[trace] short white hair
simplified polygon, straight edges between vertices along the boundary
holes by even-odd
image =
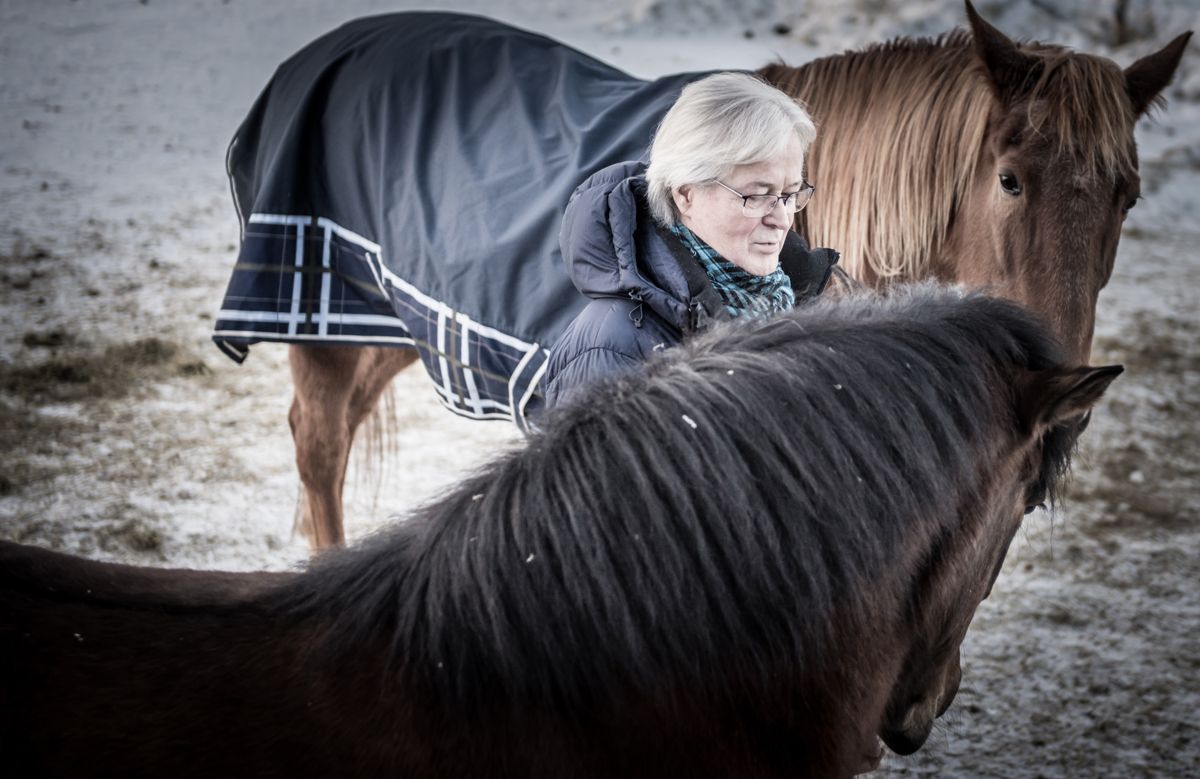
[[[798,101],[756,76],[748,73],[719,73],[688,84],[659,124],[652,143],[646,176],[648,184],[647,196],[651,213],[657,222],[668,226],[679,219],[672,194],[680,186],[698,184],[725,177],[737,166],[764,162],[784,153],[792,132],[799,141],[804,156],[816,135],[816,128],[805,107]]]

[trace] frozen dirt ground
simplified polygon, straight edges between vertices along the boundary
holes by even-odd
[[[335,9],[320,2],[0,0],[0,372],[0,537],[104,559],[153,565],[247,570],[295,566],[306,558],[306,544],[291,532],[298,489],[286,419],[290,390],[285,347],[261,344],[237,367],[212,347],[208,333],[235,255],[237,225],[223,170],[225,144],[276,64],[308,40],[348,18],[406,5],[354,0]],[[1078,459],[1068,501],[1056,515],[1031,514],[964,645],[964,689],[924,750],[909,758],[888,758],[880,775],[1043,777],[1200,776],[1200,317],[1196,310],[1200,278],[1200,48],[1193,42],[1170,94],[1170,108],[1138,130],[1146,199],[1128,221],[1113,280],[1101,300],[1093,363],[1122,362],[1128,369],[1098,408]],[[576,8],[565,0],[503,0],[497,3],[454,3],[547,32],[643,76],[703,67],[754,67],[778,55],[795,62],[904,30],[946,30],[962,18],[958,3],[936,0],[903,4],[811,2],[804,16],[788,4],[627,0]],[[464,421],[439,408],[424,376],[414,370],[397,381],[398,430],[381,467],[355,457],[350,480],[348,533],[357,538],[451,484],[474,465],[521,441],[509,425]],[[1078,14],[1041,15],[1031,3],[1012,3],[991,15],[1008,32],[1102,50],[1093,35],[1103,20]],[[1158,13],[1156,34],[1112,53],[1122,65],[1199,21],[1192,3],[1132,3]],[[873,19],[852,9],[894,7],[894,14]]]

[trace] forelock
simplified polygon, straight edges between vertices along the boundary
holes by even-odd
[[[1069,155],[1085,166],[1089,175],[1111,179],[1129,175],[1136,167],[1133,151],[1133,131],[1136,119],[1127,93],[1123,72],[1115,63],[1102,58],[1073,52],[1060,46],[1029,44],[1025,52],[1042,58],[1042,72],[1029,94],[1027,111],[1029,121],[1034,130],[1051,134],[1056,140],[1059,154]]]

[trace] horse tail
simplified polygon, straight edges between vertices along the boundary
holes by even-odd
[[[355,454],[354,481],[357,488],[367,488],[371,497],[370,503],[372,516],[377,514],[386,463],[399,453],[399,425],[396,409],[395,385],[390,384],[383,391],[379,401],[360,427],[359,436],[360,446],[354,448]]]

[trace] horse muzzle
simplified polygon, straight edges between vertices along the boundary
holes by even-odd
[[[922,723],[909,724],[911,718],[906,718],[905,724],[897,728],[885,727],[881,729],[880,737],[889,749],[895,753],[902,756],[913,754],[923,746],[932,730],[933,718],[929,717]]]
[[[928,738],[936,719],[944,714],[956,697],[961,681],[961,668],[958,656],[946,668],[938,692],[909,706],[899,724],[885,723],[880,730],[880,737],[890,750],[900,755],[909,755],[921,748]]]

